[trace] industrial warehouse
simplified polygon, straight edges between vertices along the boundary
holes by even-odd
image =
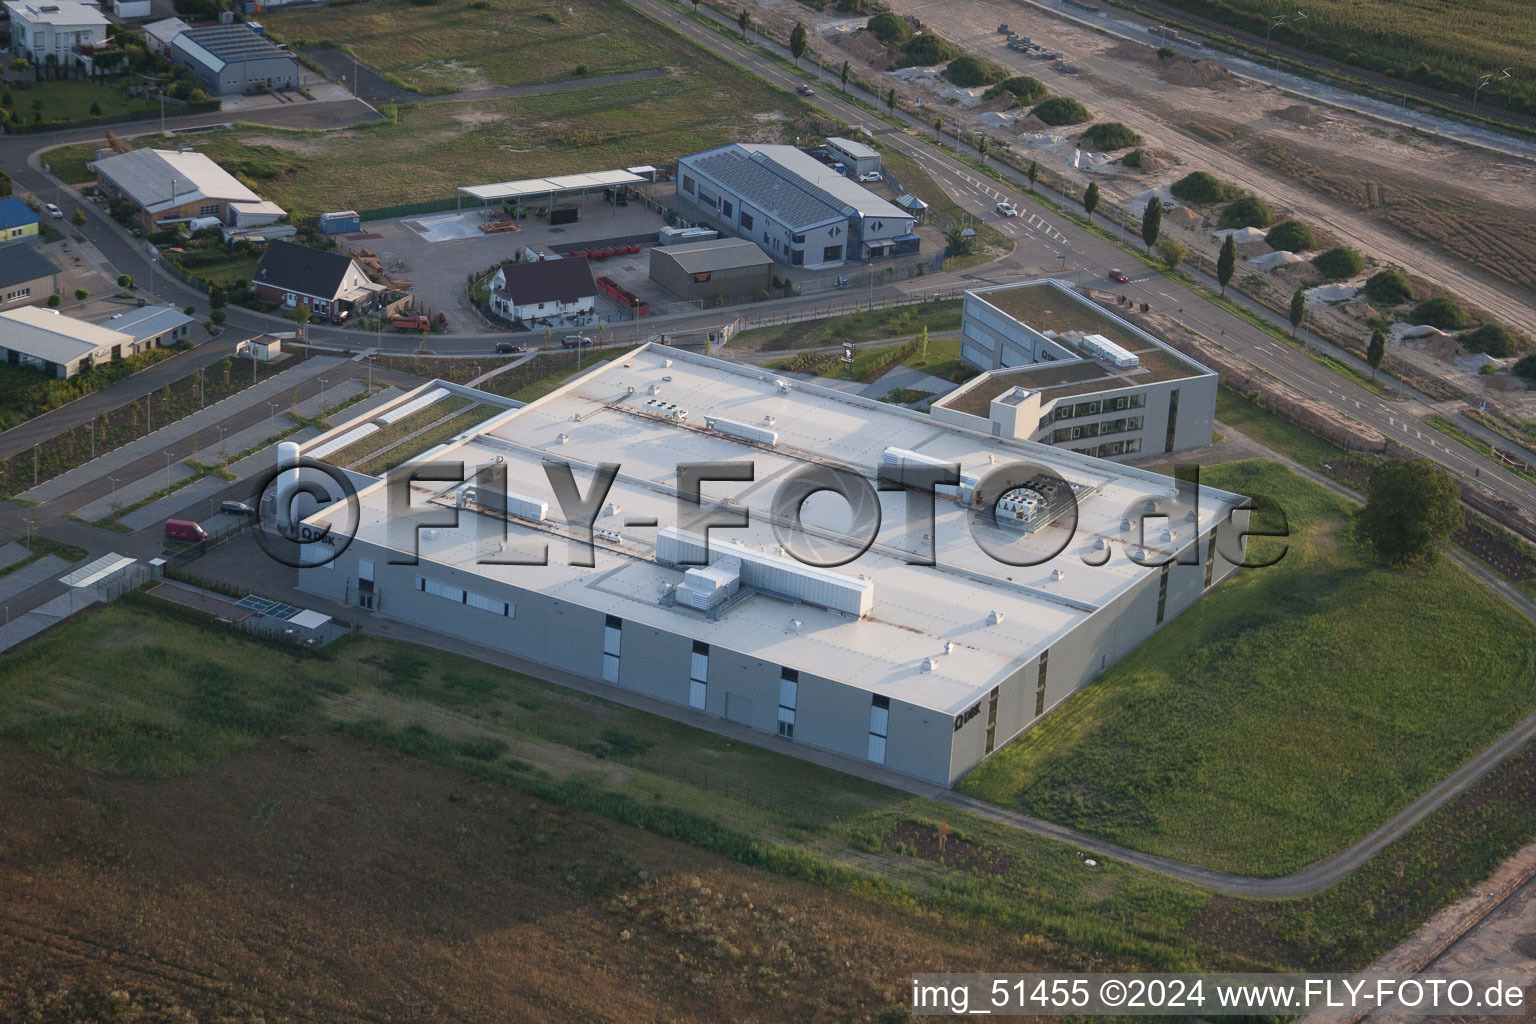
[[[408,507],[390,510],[387,483],[359,477],[359,500],[310,514],[305,526],[355,536],[349,545],[305,544],[300,588],[628,690],[777,736],[787,753],[804,744],[946,785],[1018,734],[1232,572],[1243,551],[1244,498],[1060,450],[937,422],[929,416],[652,343],[602,365],[531,404],[498,415],[422,457],[464,465],[464,480],[411,480]],[[436,382],[316,439],[307,452],[319,458],[391,416],[414,412],[465,388]],[[914,489],[867,495],[794,492],[799,474],[842,469],[872,482],[882,470]],[[595,504],[590,536],[556,496],[547,466],[567,465],[578,493]],[[699,505],[679,501],[679,463],[749,463],[703,484]],[[953,486],[917,478],[941,465],[959,467]],[[611,488],[593,490],[599,464],[617,465]],[[850,528],[850,503],[880,530]],[[934,515],[912,513],[927,498]],[[721,526],[744,515],[747,526]]]

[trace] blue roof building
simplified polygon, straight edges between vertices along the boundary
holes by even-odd
[[[9,240],[37,234],[40,220],[37,214],[20,199],[15,197],[0,198],[0,240]]]

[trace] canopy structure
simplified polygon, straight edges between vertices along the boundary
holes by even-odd
[[[113,552],[94,560],[60,578],[61,582],[71,587],[78,588],[91,587],[109,578],[115,574],[135,564],[136,559]]]
[[[929,204],[918,198],[910,194],[903,194],[894,200],[895,205],[911,211],[918,212],[927,209]]]
[[[457,193],[486,202],[494,202],[527,198],[581,193],[606,188],[650,183],[651,179],[629,170],[612,170],[544,178],[525,179],[457,188]]]

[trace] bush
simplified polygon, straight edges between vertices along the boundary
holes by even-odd
[[[1364,257],[1348,246],[1337,246],[1319,255],[1312,260],[1312,265],[1328,279],[1335,280],[1350,278],[1360,273],[1365,267]]]
[[[1208,172],[1197,171],[1187,175],[1172,186],[1171,191],[1174,196],[1187,202],[1208,204],[1222,201],[1233,197],[1233,189]]]
[[[223,324],[226,320],[226,312],[222,309],[213,309],[210,313],[210,319],[213,324]]]
[[[869,19],[865,29],[888,47],[903,44],[910,38],[911,32],[910,24],[904,19],[889,12],[882,12]]]
[[[1517,354],[1519,346],[1513,334],[1500,324],[1489,322],[1473,330],[1458,336],[1457,341],[1471,352],[1485,352],[1494,358],[1503,358]]]
[[[573,77],[585,77],[590,73],[587,65],[585,63],[576,65],[572,72]]]
[[[1273,214],[1263,200],[1253,196],[1245,196],[1234,201],[1224,208],[1220,217],[1218,227],[1223,228],[1244,228],[1249,227],[1266,228],[1273,222]]]
[[[61,304],[62,300],[60,295],[57,292],[49,295],[47,302],[47,306],[50,308],[58,308]]]
[[[1366,295],[1373,301],[1386,305],[1396,305],[1413,300],[1414,296],[1410,284],[1402,274],[1394,270],[1383,270],[1370,277],[1364,287]]]
[[[1115,150],[1124,149],[1139,145],[1142,140],[1138,134],[1119,122],[1104,122],[1092,126],[1081,136],[1083,142],[1094,148],[1102,150]]]
[[[989,79],[989,70],[981,60],[968,54],[963,54],[952,61],[945,69],[944,76],[954,84],[963,88],[969,88],[985,84]]]
[[[1454,299],[1442,296],[1427,300],[1417,305],[1409,315],[1409,320],[1414,324],[1434,326],[1443,330],[1454,330],[1466,327],[1469,322],[1467,315]]]
[[[1522,357],[1512,368],[1512,373],[1529,384],[1536,385],[1536,353]]]
[[[1027,104],[1033,103],[1044,97],[1048,91],[1045,85],[1035,78],[1028,76],[1012,76],[1000,82],[987,91],[984,98],[993,99],[1005,93],[1011,93],[1020,103]]]
[[[1031,112],[1047,125],[1055,126],[1079,124],[1090,119],[1090,113],[1081,103],[1074,99],[1066,97],[1054,97],[1043,102]]]
[[[960,54],[957,47],[938,36],[930,33],[926,33],[913,38],[901,48],[905,56],[903,63],[908,64],[934,65],[951,61]]]
[[[1160,46],[1156,51],[1156,55],[1161,59],[1171,59],[1176,57],[1180,54],[1176,49],[1166,46]]]
[[[77,301],[84,301],[88,298],[89,294],[88,290],[84,288],[77,288],[74,294]]]
[[[1137,148],[1120,158],[1118,162],[1125,166],[1138,169],[1143,167],[1145,154],[1143,148]]]
[[[1270,229],[1265,242],[1276,251],[1299,252],[1313,249],[1316,245],[1315,237],[1310,227],[1297,220],[1292,219],[1283,221]]]

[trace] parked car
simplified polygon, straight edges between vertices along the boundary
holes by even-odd
[[[52,203],[45,203],[45,209],[50,216],[55,219],[62,219],[63,215],[62,210],[56,205]]]
[[[525,351],[524,347],[507,342],[496,343],[495,351],[499,354],[514,354],[521,353]]]
[[[250,518],[256,515],[255,507],[243,502],[230,500],[222,502],[220,508],[221,513]]]
[[[1124,283],[1128,282],[1128,276],[1123,270],[1117,269],[1111,269],[1108,274],[1109,278],[1115,282]]]
[[[813,96],[815,93],[813,88],[805,84],[801,84],[796,89],[797,93],[803,96]]]
[[[996,204],[996,210],[998,214],[1004,217],[1014,217],[1018,216],[1018,210],[1011,202],[1003,201]]]
[[[571,334],[565,336],[562,340],[562,346],[568,348],[578,348],[582,346],[590,346],[593,340],[588,336],[581,334]]]
[[[208,535],[198,523],[184,520],[168,519],[165,523],[164,531],[166,539],[187,542],[196,542],[208,539]]]
[[[860,174],[857,181],[864,182],[879,182],[883,180],[883,176],[881,172],[875,171]]]

